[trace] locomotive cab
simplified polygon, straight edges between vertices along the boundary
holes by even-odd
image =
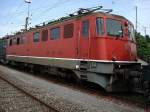
[[[136,43],[134,37],[134,29],[132,23],[120,16],[113,15],[109,16],[106,15],[102,17],[101,16],[95,17],[95,31],[93,43],[93,48],[96,48],[94,52],[92,48],[91,54],[91,58],[101,60],[120,61],[136,61],[137,59]]]
[[[80,51],[86,55],[83,56],[87,58],[83,60],[82,60],[77,68],[81,69],[79,70],[81,71],[75,71],[81,79],[89,81],[98,84],[102,87],[107,91],[111,92],[122,91],[127,91],[140,92],[141,94],[142,88],[142,79],[141,64],[137,62],[137,56],[136,43],[134,37],[134,29],[132,23],[125,18],[121,16],[110,14],[103,13],[99,12],[94,14],[94,16],[90,17],[90,23],[87,28],[86,33],[89,35],[86,39],[86,44],[82,42],[83,43],[79,45],[85,48],[82,52],[82,48]],[[80,42],[84,40],[84,36],[82,36],[78,38],[80,38]],[[85,17],[86,19],[87,21],[87,17]],[[84,53],[85,51],[88,53]],[[84,57],[79,57],[82,58]]]

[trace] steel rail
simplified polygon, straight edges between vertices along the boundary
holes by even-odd
[[[11,85],[16,88],[30,97],[39,102],[48,108],[56,112],[60,112],[60,111],[50,106],[46,103],[40,100],[30,93],[27,92],[23,89],[17,86],[10,81],[1,76],[0,75],[0,79],[1,79]],[[4,75],[6,74],[2,73],[0,73]]]

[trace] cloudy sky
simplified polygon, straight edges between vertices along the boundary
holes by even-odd
[[[100,5],[107,9],[113,9],[113,13],[118,14],[124,16],[134,23],[135,25],[135,6],[138,6],[138,31],[139,31],[143,34],[144,34],[144,30],[146,26],[147,35],[148,33],[150,36],[150,0],[32,0],[32,2],[30,5],[30,15],[31,17],[30,22],[30,26],[33,26],[42,22],[50,20],[57,19],[60,17],[65,16],[75,11],[79,8],[83,8],[94,7]],[[1,37],[7,34],[11,34],[16,31],[21,30],[19,29],[24,28],[25,20],[26,15],[27,17],[27,4],[25,4],[24,0],[1,0],[0,7],[0,37]]]

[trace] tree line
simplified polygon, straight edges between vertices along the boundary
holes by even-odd
[[[137,50],[138,54],[139,58],[140,58],[148,62],[149,64],[150,62],[150,36],[148,35],[144,36],[139,33],[135,33],[135,36],[137,44],[137,48],[138,52]]]

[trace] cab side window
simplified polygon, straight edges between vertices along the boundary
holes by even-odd
[[[87,37],[85,38],[89,37],[89,20],[86,20],[82,22],[82,33],[83,37]]]
[[[133,37],[135,37],[134,33],[135,35],[134,27],[130,24],[127,26],[129,27],[128,30],[128,35],[130,40],[135,40],[135,38]]]
[[[99,17],[97,18],[96,19],[96,33],[98,36],[102,36],[104,33],[104,19]]]
[[[33,42],[39,42],[40,38],[40,33],[39,32],[35,32],[33,38]]]
[[[16,45],[17,42],[15,36],[12,40],[12,45]]]

